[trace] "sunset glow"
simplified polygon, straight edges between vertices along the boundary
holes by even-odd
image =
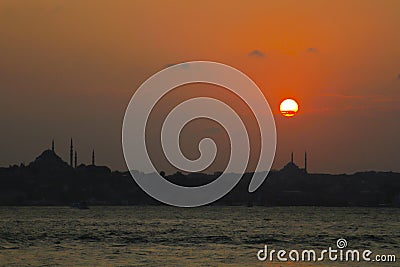
[[[121,124],[126,105],[139,86],[151,76],[168,66],[184,62],[206,60],[225,64],[240,70],[255,82],[276,114],[279,143],[273,168],[278,169],[287,163],[287,155],[292,152],[313,151],[313,171],[339,173],[373,169],[399,171],[400,97],[400,37],[398,33],[400,1],[245,1],[82,1],[0,1],[1,60],[0,67],[2,142],[0,161],[2,167],[21,162],[29,162],[50,139],[70,140],[71,135],[80,142],[80,149],[89,151],[94,145],[99,154],[98,160],[116,170],[127,170],[121,149]],[[154,129],[146,131],[155,141],[148,144],[162,170],[173,173],[175,169],[158,150],[161,121],[173,107],[195,96],[205,96],[219,99],[237,111],[239,115],[248,120],[252,143],[257,141],[257,123],[252,119],[250,110],[240,99],[215,86],[199,83],[178,87],[156,108],[165,114],[158,117],[154,112]],[[222,129],[207,120],[201,120],[186,129],[181,140],[185,153],[194,159],[199,156],[197,146],[193,146],[193,140],[200,140],[203,134],[211,132],[225,151],[231,148]],[[297,115],[280,113],[279,106],[287,98],[293,99],[299,104]],[[225,155],[217,158],[210,172],[224,169]],[[57,147],[58,151],[68,156],[68,147]],[[252,166],[256,166],[257,154],[251,155]],[[102,159],[99,151],[107,151]],[[41,138],[32,144],[32,137]],[[366,150],[372,158],[365,157]],[[347,129],[339,132],[331,129]]]

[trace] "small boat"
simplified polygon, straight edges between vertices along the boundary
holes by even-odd
[[[89,208],[86,202],[82,201],[84,202],[75,202],[71,203],[71,208],[82,209],[89,209]]]

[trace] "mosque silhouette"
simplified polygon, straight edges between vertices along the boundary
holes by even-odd
[[[291,160],[285,165],[281,171],[295,173],[302,173],[300,172],[307,174],[307,154],[305,151],[304,156],[304,168],[301,168],[297,166],[294,162],[294,154],[292,151],[291,156]]]
[[[74,150],[73,144],[73,140],[71,137],[70,142],[69,164],[63,160],[60,156],[57,155],[55,148],[55,143],[54,138],[51,143],[51,148],[44,151],[32,162],[27,166],[37,169],[47,170],[52,171],[57,170],[61,171],[65,171],[72,168],[80,171],[89,170],[93,171],[96,170],[100,172],[103,171],[109,173],[112,171],[108,167],[104,166],[97,166],[95,163],[95,149],[92,150],[91,161],[91,165],[86,165],[82,163],[78,166],[78,154],[76,150]]]

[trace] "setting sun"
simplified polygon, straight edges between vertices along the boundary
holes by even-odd
[[[296,101],[292,99],[286,99],[281,102],[280,107],[281,114],[286,117],[292,117],[297,113],[298,109],[298,105]]]

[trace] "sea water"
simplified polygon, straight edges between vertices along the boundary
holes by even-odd
[[[0,207],[0,266],[371,266],[400,266],[400,209],[380,208],[338,208],[316,207],[228,207],[212,206],[197,208],[177,208],[166,206],[134,206],[120,207],[108,206],[104,207],[96,206],[87,210],[73,209],[69,207]],[[348,248],[363,250],[367,249],[380,254],[397,254],[397,262],[386,263],[334,262],[326,260],[322,262],[299,262],[259,261],[256,253],[266,245],[269,249],[302,250],[309,249],[322,250],[331,247],[336,248],[336,241],[341,238],[346,239]]]

